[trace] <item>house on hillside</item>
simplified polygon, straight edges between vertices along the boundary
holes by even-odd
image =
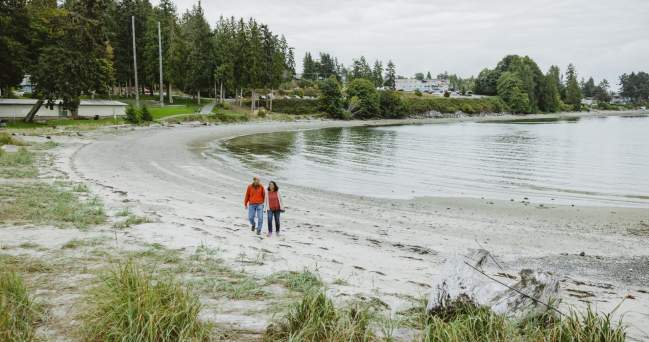
[[[118,101],[106,100],[81,100],[78,113],[80,117],[94,118],[95,116],[100,117],[115,117],[124,116],[127,104]],[[36,99],[0,99],[0,118],[11,118],[20,119],[24,118],[36,102]],[[53,119],[69,117],[70,115],[69,111],[62,108],[59,103],[50,108],[43,105],[36,114],[35,119]]]
[[[417,90],[421,92],[432,93],[443,93],[448,90],[448,84],[446,80],[439,79],[423,80],[423,81],[413,78],[404,78],[402,79],[396,79],[395,84],[396,90],[408,92],[413,92]]]

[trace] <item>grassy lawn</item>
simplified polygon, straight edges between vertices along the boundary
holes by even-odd
[[[147,107],[155,120],[158,120],[167,117],[175,115],[189,114],[193,114],[200,110],[201,106],[193,104],[182,104],[180,105],[168,105],[164,107]]]

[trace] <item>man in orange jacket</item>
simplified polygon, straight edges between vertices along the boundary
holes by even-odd
[[[248,209],[248,216],[251,226],[251,230],[255,232],[255,215],[257,218],[257,235],[260,235],[263,225],[263,215],[266,192],[258,177],[254,176],[252,184],[248,185],[244,200],[244,207]]]

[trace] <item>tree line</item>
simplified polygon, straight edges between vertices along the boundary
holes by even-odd
[[[319,52],[319,58],[314,58],[310,52],[306,52],[303,61],[303,69],[302,78],[308,80],[324,80],[333,76],[340,82],[350,82],[356,79],[366,79],[373,83],[375,87],[379,88],[384,87],[394,90],[396,86],[396,66],[390,59],[384,68],[383,62],[376,60],[371,66],[364,56],[353,60],[352,65],[349,69],[343,64],[338,62],[338,59],[325,52]]]
[[[62,100],[61,106],[76,115],[81,96],[107,95],[114,93],[124,96],[132,96],[136,91],[142,94],[165,90],[159,89],[158,22],[160,23],[163,70],[165,87],[170,100],[172,86],[186,93],[200,98],[201,94],[224,95],[242,94],[245,90],[254,96],[259,88],[272,89],[295,76],[294,52],[284,37],[273,33],[268,26],[253,19],[220,18],[212,29],[199,2],[180,16],[171,0],[162,0],[154,7],[149,0],[67,0],[61,3],[56,0],[0,0],[0,82],[0,87],[5,95],[9,95],[11,87],[18,85],[25,74],[30,74],[34,89],[33,95],[41,102],[52,106],[56,100]],[[133,38],[135,42],[138,67],[139,89],[134,88]]]

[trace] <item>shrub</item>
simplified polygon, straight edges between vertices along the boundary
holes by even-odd
[[[138,124],[140,121],[140,113],[134,106],[130,105],[126,108],[125,112],[126,116],[126,121],[133,124]]]
[[[151,113],[148,109],[146,105],[143,105],[140,111],[140,116],[141,120],[145,122],[149,122],[153,121],[153,117]]]
[[[320,83],[320,90],[321,94],[319,100],[319,108],[322,112],[326,113],[331,117],[339,119],[343,117],[343,97],[341,87],[335,76],[332,76]]]
[[[466,111],[467,114],[490,113],[500,113],[504,111],[506,106],[499,97],[470,98],[458,98],[428,97],[421,98],[413,97],[405,98],[405,104],[407,105],[409,113],[414,114],[422,114],[434,111],[442,113],[454,113],[460,111]]]
[[[2,265],[2,269],[0,272],[0,340],[5,341],[31,341],[36,339],[36,328],[40,322],[42,314],[41,307],[35,303],[29,294],[22,279],[17,273],[6,269],[6,265]]]
[[[418,89],[417,88],[414,92],[415,95],[419,97],[423,96],[423,93]]]
[[[157,279],[150,273],[135,265],[131,260],[104,276],[102,283],[91,291],[87,302],[92,305],[82,318],[84,323],[84,334],[87,341],[205,341],[209,339],[210,327],[197,319],[202,306],[197,297],[170,278]]]
[[[409,112],[408,106],[398,93],[391,91],[379,91],[381,116],[384,118],[401,118],[407,116]]]
[[[346,90],[349,103],[349,109],[355,118],[366,119],[379,116],[380,114],[380,101],[378,92],[372,82],[365,79],[358,78],[350,82]]]

